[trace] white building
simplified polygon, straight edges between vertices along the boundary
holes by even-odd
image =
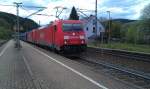
[[[92,16],[82,19],[82,20],[84,23],[84,30],[86,34],[87,39],[88,39],[92,38],[91,39],[96,37],[94,36],[96,36],[100,37],[102,32],[103,34],[105,31],[104,27],[102,25],[98,19],[97,24],[97,30],[96,32],[95,23],[96,23],[95,16],[90,15]]]

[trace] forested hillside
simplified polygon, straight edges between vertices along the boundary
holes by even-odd
[[[6,39],[10,38],[14,31],[16,27],[16,17],[17,19],[16,15],[10,14],[11,13],[0,12],[0,39]],[[33,20],[25,18],[19,17],[20,26],[21,30],[19,31],[24,32],[30,30],[34,28],[37,28],[38,26],[38,24],[33,21]]]

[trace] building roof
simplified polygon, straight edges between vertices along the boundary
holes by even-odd
[[[90,17],[85,17],[80,20],[83,21],[85,24],[94,19],[95,19],[95,16],[93,15],[88,16]],[[100,20],[97,21],[101,24]]]

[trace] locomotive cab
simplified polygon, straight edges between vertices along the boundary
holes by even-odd
[[[83,26],[82,22],[78,21],[74,21],[70,20],[70,21],[62,23],[62,30],[64,34],[63,41],[64,45],[62,47],[63,51],[68,52],[81,52],[85,51],[86,47],[85,32],[84,34]]]

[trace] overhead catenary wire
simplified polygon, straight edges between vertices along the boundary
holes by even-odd
[[[46,9],[48,7],[38,6],[32,6],[22,5],[22,7],[31,8],[41,8]]]
[[[22,9],[28,12],[29,12],[29,10],[23,7],[19,7]]]
[[[34,15],[39,12],[44,10],[45,9],[41,9],[37,11],[32,13],[26,17],[24,18],[27,18],[33,15]]]
[[[23,5],[19,5],[19,7],[20,7],[24,10],[28,12],[30,12],[26,9],[24,8],[38,8],[39,9],[40,7],[40,10],[37,11],[32,13],[24,18],[27,18],[37,13],[46,9],[47,9],[47,7],[37,6],[31,6]],[[0,4],[0,6],[14,6],[15,8],[15,5],[6,5]]]
[[[56,15],[52,15],[44,14],[36,14],[34,15],[46,16],[54,16]]]
[[[53,8],[56,9],[56,13],[55,17],[59,19],[59,17],[65,9],[69,9],[68,8],[60,6],[57,6]],[[60,9],[61,9],[61,10],[60,11]]]
[[[0,4],[0,6],[5,6],[9,7],[7,6],[16,7],[16,16],[17,14],[16,23],[17,27],[15,28],[17,29],[15,33],[17,33],[16,38],[15,36],[16,42],[15,46],[19,49],[20,49],[21,45],[20,46],[19,35],[19,27],[20,29],[19,22],[19,9],[20,7],[33,8],[39,8],[41,9],[31,14],[26,17],[27,18],[39,12],[44,10],[45,8],[46,10],[46,7],[34,6],[30,6],[22,5],[22,3],[15,2],[11,5],[8,5]],[[25,10],[25,9],[24,8],[24,10]],[[26,11],[27,11],[27,10],[26,9]]]
[[[10,5],[0,4],[0,6],[14,6],[15,8],[15,5]]]

